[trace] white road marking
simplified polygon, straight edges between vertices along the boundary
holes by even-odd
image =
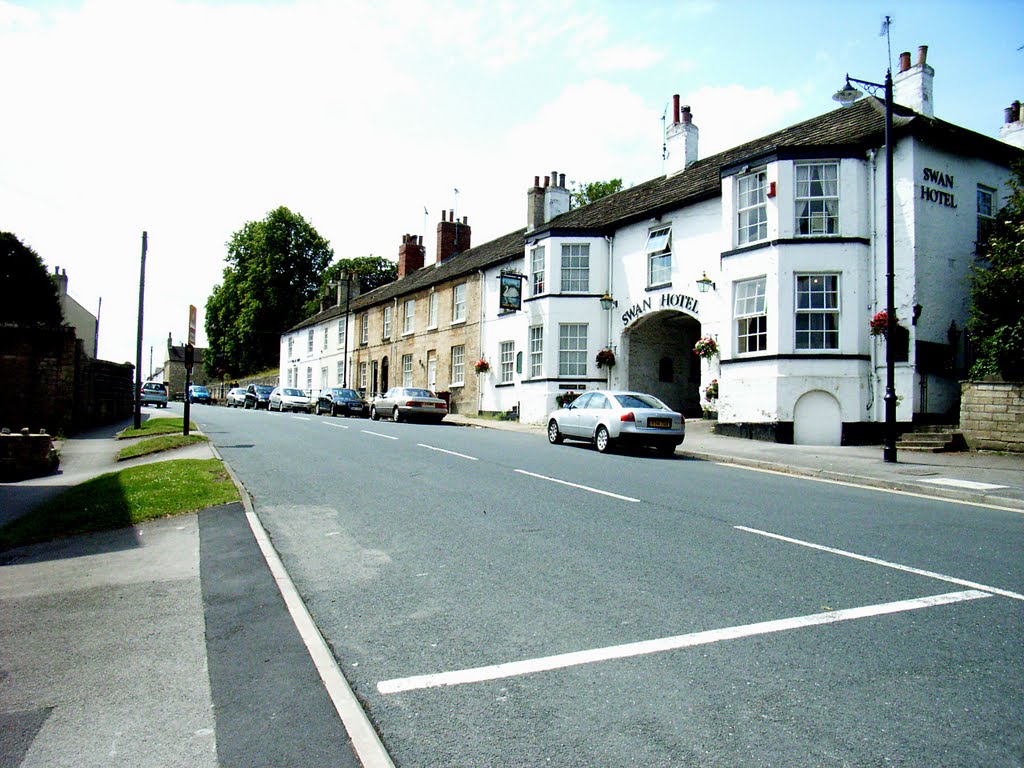
[[[749,471],[775,475],[789,478],[843,486],[891,494],[961,505],[1012,512],[1020,514],[1024,511],[1018,508],[989,503],[977,502],[938,496],[846,481],[798,474],[722,461],[717,461],[716,465]]]
[[[397,440],[398,438],[394,436],[388,435],[367,430],[362,430],[363,433],[380,437],[393,440]]]
[[[312,421],[312,418],[294,415],[293,414],[292,418],[297,420],[308,421]]]
[[[349,429],[350,427],[348,425],[340,424],[332,422],[322,421],[321,423],[328,426],[345,429]]]
[[[564,485],[594,493],[607,496],[634,503],[639,503],[639,499],[621,495],[611,492],[554,478],[520,469],[516,469],[515,472],[551,482]]]
[[[992,597],[989,593],[973,590],[827,612],[645,641],[462,670],[382,681],[376,686],[381,694],[390,694],[443,686],[450,686],[519,676],[610,660],[628,658],[709,644],[717,642],[914,610],[964,601]]]
[[[1009,486],[948,478],[920,478],[920,482],[929,483],[939,485],[964,488],[972,490],[993,490],[1005,488]]]
[[[1014,592],[930,571],[920,569],[814,543],[796,539],[765,531],[744,526],[734,526],[735,529],[825,552],[900,571],[931,578],[949,583],[984,591],[993,594],[1024,601],[1024,594]]]
[[[462,458],[473,461],[479,460],[475,457],[440,448],[424,444],[416,444],[420,447],[439,452]]]

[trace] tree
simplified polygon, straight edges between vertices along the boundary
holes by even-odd
[[[987,266],[974,266],[972,280],[972,306],[968,329],[974,342],[977,356],[971,371],[972,379],[997,374],[1008,380],[1024,380],[1024,162],[1014,166],[1014,177],[1010,183],[1012,194],[1007,204],[999,213],[987,237],[979,246],[979,257]]]
[[[3,299],[0,303],[0,324],[42,327],[61,327],[64,321],[56,287],[39,255],[30,247],[25,245],[12,233],[0,231],[0,284],[6,287]]]
[[[209,346],[204,361],[211,371],[242,376],[279,365],[279,340],[281,332],[303,320],[305,304],[316,296],[323,272],[334,256],[331,247],[303,217],[282,206],[270,212],[262,221],[246,223],[229,241],[223,282],[214,288],[206,303],[206,329]]]
[[[319,296],[328,295],[331,285],[344,281],[341,274],[346,273],[353,276],[353,281],[358,277],[360,292],[367,292],[394,281],[397,277],[397,264],[383,257],[369,256],[341,259],[324,271],[321,281]],[[306,316],[313,315],[321,309],[318,299],[315,298],[304,307]]]
[[[582,207],[608,195],[621,191],[623,186],[621,177],[605,181],[596,181],[588,183],[571,182],[570,193],[570,208]]]

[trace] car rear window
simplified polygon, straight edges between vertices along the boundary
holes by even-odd
[[[653,408],[657,409],[668,410],[667,406],[652,396],[636,393],[615,395],[616,401],[625,408]]]

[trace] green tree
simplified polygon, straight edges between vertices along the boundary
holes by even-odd
[[[623,185],[621,177],[605,181],[596,181],[587,183],[571,182],[570,187],[570,208],[582,207],[608,195],[621,191]]]
[[[974,379],[997,374],[1008,380],[1024,380],[1024,162],[1014,166],[1014,177],[1010,183],[1012,194],[1007,204],[1000,212],[986,239],[979,246],[979,257],[986,265],[975,267],[972,279],[972,308],[968,328],[974,341],[977,356],[970,373]]]
[[[26,326],[58,327],[63,324],[63,315],[55,285],[39,255],[30,247],[23,244],[17,236],[8,232],[0,232],[0,285],[5,286],[3,299],[0,303],[0,324],[10,324]]]
[[[322,273],[333,258],[333,252],[328,242],[301,216],[282,206],[268,213],[262,221],[246,223],[229,241],[223,282],[214,288],[206,303],[206,329],[209,346],[204,361],[211,371],[221,374],[245,375],[279,365],[279,340],[281,332],[303,320],[305,304],[317,295]]]
[[[364,293],[394,281],[397,277],[397,264],[383,257],[366,256],[338,260],[324,271],[321,281],[319,296],[329,296],[331,285],[343,282],[343,273],[351,274],[354,283],[357,278],[360,291]],[[315,298],[305,306],[305,313],[307,317],[316,313],[321,309],[319,298]]]

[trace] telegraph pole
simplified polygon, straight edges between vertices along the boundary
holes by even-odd
[[[145,272],[148,238],[147,232],[143,231],[142,236],[141,267],[140,272],[138,316],[137,341],[135,375],[134,410],[134,428],[138,430],[141,426],[141,389],[142,385],[141,376],[143,340],[143,327],[145,276]]]

